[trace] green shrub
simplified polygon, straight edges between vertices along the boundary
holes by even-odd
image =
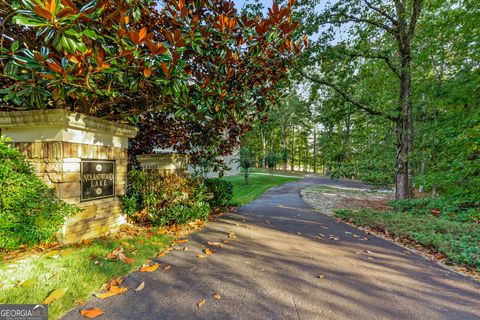
[[[52,189],[48,188],[35,174],[23,155],[0,139],[0,249],[14,250],[23,245],[32,245],[52,240],[54,235],[62,225],[66,216],[78,211],[76,207],[67,204],[55,197]]]
[[[480,224],[477,223],[453,221],[442,217],[435,217],[430,214],[424,215],[408,212],[377,211],[369,210],[337,210],[336,215],[341,218],[363,227],[367,226],[375,230],[386,232],[395,237],[402,239],[407,239],[430,249],[435,252],[443,253],[451,261],[458,264],[473,267],[480,271]]]
[[[182,224],[194,219],[206,219],[210,211],[210,208],[205,198],[206,189],[202,179],[191,177],[186,173],[178,172],[168,172],[156,171],[146,172],[139,170],[132,170],[129,172],[127,192],[122,199],[124,210],[130,220],[138,224],[165,225],[176,223]]]
[[[480,208],[478,205],[474,206],[466,206],[462,199],[456,199],[459,201],[443,196],[438,197],[428,197],[417,199],[413,199],[392,201],[391,204],[394,209],[398,211],[408,211],[413,214],[418,215],[432,215],[432,211],[438,211],[441,218],[453,221],[462,222],[480,222]]]
[[[199,219],[206,220],[211,211],[209,205],[205,203],[200,202],[192,206],[177,204],[170,207],[164,209],[158,219],[157,224],[162,225],[166,225],[174,223],[179,224],[185,224],[190,221]]]
[[[212,194],[212,197],[208,201],[211,207],[218,208],[226,206],[232,200],[233,196],[233,185],[231,182],[221,179],[214,178],[216,179],[206,179],[205,182],[207,192]]]

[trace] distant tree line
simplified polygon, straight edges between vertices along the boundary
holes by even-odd
[[[371,183],[395,186],[397,199],[413,198],[415,191],[450,197],[465,207],[478,207],[480,203],[480,87],[480,8],[471,1],[360,1],[342,0],[319,11],[316,1],[307,1],[297,8],[297,16],[305,33],[311,36],[311,47],[305,52],[293,73],[300,86],[301,99],[293,94],[276,105],[269,121],[257,123],[253,132],[245,138],[245,144],[254,149],[259,166],[265,166],[265,157],[271,153],[280,154],[278,168],[323,172],[335,177],[354,177]]]

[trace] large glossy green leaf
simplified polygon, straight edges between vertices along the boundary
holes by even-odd
[[[15,15],[12,19],[14,23],[25,26],[34,27],[47,26],[50,24],[47,22],[44,21],[46,20],[35,19],[37,18],[31,18],[19,15]]]
[[[12,44],[11,49],[14,53],[17,49],[18,49],[20,45],[19,41],[16,41]]]
[[[91,9],[95,8],[96,4],[97,6],[98,0],[93,0],[88,2],[80,9],[80,12],[85,12]]]

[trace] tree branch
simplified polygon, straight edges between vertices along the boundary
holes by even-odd
[[[411,19],[410,20],[409,28],[408,33],[408,37],[411,38],[413,37],[415,30],[416,25],[419,18],[423,3],[423,0],[414,0]]]
[[[365,23],[378,28],[382,29],[391,34],[395,36],[397,35],[395,30],[390,27],[387,25],[378,21],[366,19],[347,14],[343,13],[338,14],[332,16],[335,18],[336,17],[342,17],[345,19],[339,20],[328,20],[324,22],[323,23],[323,24],[332,23],[337,23],[341,24],[350,22]]]
[[[362,57],[372,59],[380,59],[385,61],[385,62],[394,74],[400,79],[401,77],[399,70],[395,67],[389,57],[382,55],[373,55],[357,53],[351,53],[347,52],[346,54],[351,57]]]
[[[309,80],[318,84],[330,87],[347,101],[357,108],[371,115],[380,116],[384,118],[393,122],[397,122],[397,117],[395,117],[377,110],[365,105],[349,96],[346,92],[341,89],[336,85],[327,81],[315,78],[307,75],[301,70],[295,67],[293,68],[298,72],[305,78]]]
[[[386,18],[392,22],[392,24],[397,25],[398,23],[398,19],[397,21],[394,17],[383,10],[382,9],[375,6],[369,1],[367,0],[363,0],[367,6],[368,7],[373,10],[377,12],[381,15]]]

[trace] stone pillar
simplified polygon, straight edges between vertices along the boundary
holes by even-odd
[[[0,133],[12,140],[13,146],[24,153],[36,172],[46,184],[55,189],[55,193],[60,199],[84,209],[74,217],[67,218],[63,228],[58,232],[59,240],[64,243],[74,243],[89,238],[105,235],[118,230],[119,226],[125,222],[121,209],[119,197],[125,193],[127,170],[127,157],[128,139],[136,135],[136,128],[65,110],[45,110],[10,112],[0,112]]]

